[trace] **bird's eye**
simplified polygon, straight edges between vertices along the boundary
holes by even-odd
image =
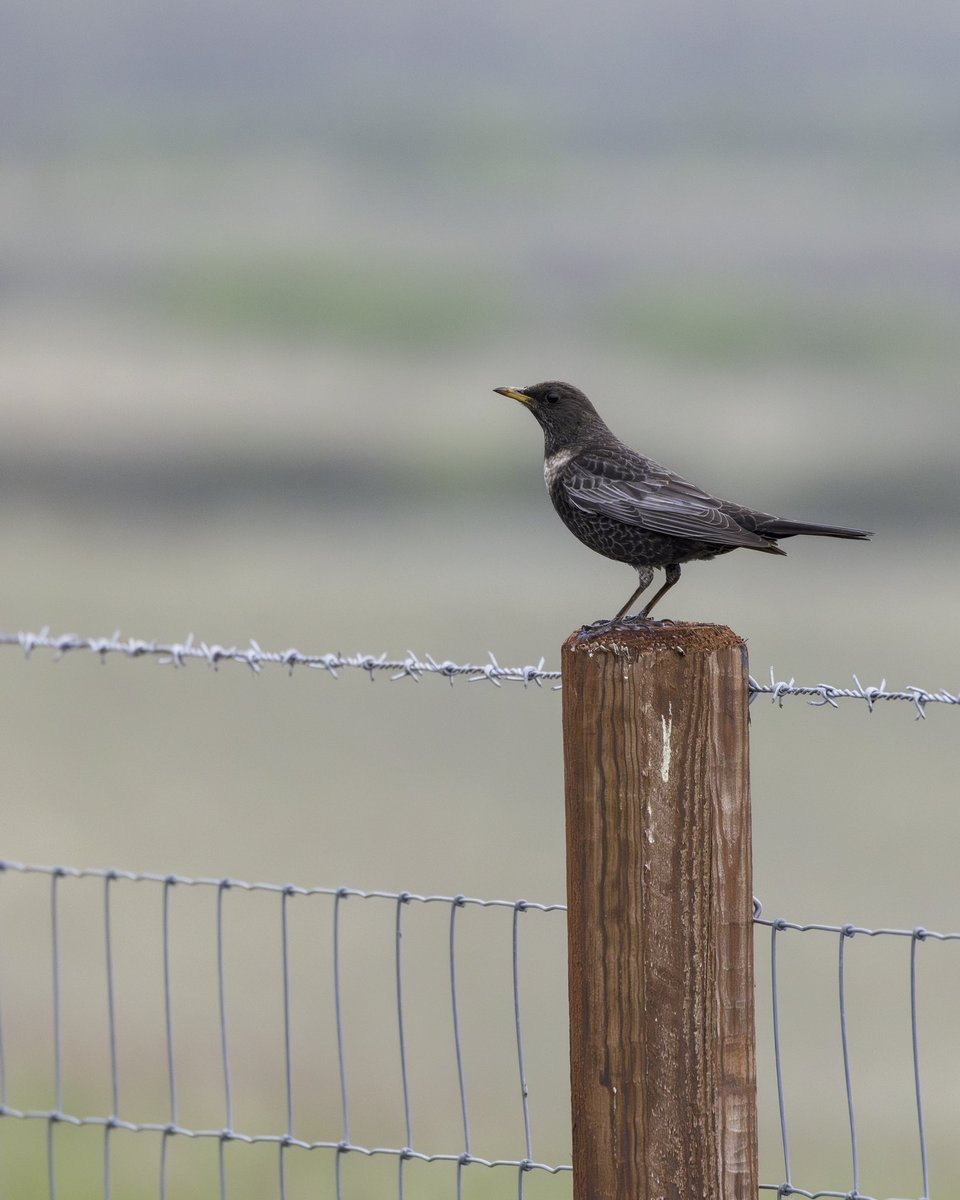
[[[545,400],[550,404],[556,404],[560,399],[560,394],[556,391],[550,391],[545,396]]]

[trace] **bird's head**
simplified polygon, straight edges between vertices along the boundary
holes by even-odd
[[[570,384],[557,381],[547,381],[521,388],[501,387],[493,389],[498,393],[514,399],[528,407],[543,428],[548,453],[581,441],[587,433],[607,430],[592,404],[585,394]]]

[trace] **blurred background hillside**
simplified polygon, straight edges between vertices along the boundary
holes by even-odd
[[[686,569],[668,615],[727,623],[748,639],[753,673],[957,689],[957,379],[960,372],[960,14],[948,1],[698,5],[666,0],[567,7],[517,0],[345,4],[8,0],[0,17],[0,173],[1,627],[242,643],[460,659],[558,663],[560,642],[575,626],[615,611],[634,584],[629,570],[590,554],[560,527],[542,487],[539,432],[528,414],[490,389],[554,377],[583,386],[620,437],[713,491],[787,516],[875,528],[873,544],[794,542],[785,560],[743,553]],[[5,858],[257,879],[562,900],[564,872],[558,692],[265,673],[162,670],[147,662],[22,659],[8,650],[1,673]],[[956,712],[821,710],[753,705],[755,887],[768,912],[794,919],[959,927]],[[919,1195],[902,961],[864,978],[854,1047],[867,1193]],[[796,977],[792,1109],[797,1185],[849,1188],[831,958]],[[959,1056],[948,975],[924,994],[931,1163],[946,1194],[960,1179],[954,1141]],[[537,1157],[567,1160],[562,937],[533,980],[551,1108]],[[11,1196],[47,1194],[38,1133],[0,1128]],[[17,963],[37,941],[35,897],[10,887],[4,923]],[[44,1105],[46,1017],[12,1079]],[[763,1057],[765,1180],[780,1179],[768,1057]],[[274,1179],[251,1169],[237,1197],[275,1195]],[[97,1195],[97,1157],[72,1172],[79,1195]],[[383,1085],[373,1042],[364,1085],[374,1111]],[[29,1013],[33,995],[10,967],[7,1000]],[[103,1045],[92,1042],[79,1074],[103,1071]],[[354,1196],[389,1195],[356,1168]],[[156,1195],[133,1166],[126,1196]],[[424,1148],[444,1140],[422,1116]]]

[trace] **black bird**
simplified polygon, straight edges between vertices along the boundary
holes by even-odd
[[[787,520],[714,497],[650,459],[628,448],[611,432],[585,394],[571,384],[549,381],[521,388],[500,387],[493,390],[527,405],[543,429],[545,446],[544,475],[551,501],[566,526],[587,546],[606,557],[629,564],[638,571],[640,585],[610,623],[619,622],[652,581],[655,567],[665,569],[665,582],[639,614],[645,620],[657,602],[679,580],[682,562],[710,559],[740,547],[782,555],[776,539],[802,534],[866,540],[873,535],[866,531]]]

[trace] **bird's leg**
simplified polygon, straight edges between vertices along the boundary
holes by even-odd
[[[626,617],[627,613],[639,597],[649,586],[653,578],[653,568],[646,566],[637,567],[639,578],[639,586],[626,603],[612,619],[598,621],[584,627],[584,631],[592,633],[603,630],[612,629],[619,625],[628,626],[632,624],[646,622],[653,607],[659,600],[680,579],[681,569],[679,564],[674,563],[665,566],[665,582],[636,617]]]
[[[679,580],[681,573],[680,565],[676,563],[665,566],[665,582],[643,609],[640,614],[640,620],[646,620],[654,606],[663,595]],[[634,596],[626,607],[629,608],[636,596]]]
[[[638,567],[639,585],[633,594],[610,622],[611,625],[616,625],[626,614],[653,580],[653,568],[645,567]]]

